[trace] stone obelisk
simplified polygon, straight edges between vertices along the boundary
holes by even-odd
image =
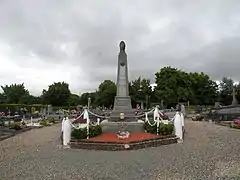
[[[124,114],[125,119],[133,118],[134,114],[131,103],[131,99],[129,95],[129,87],[128,74],[127,55],[125,51],[126,46],[124,42],[122,41],[121,41],[119,47],[120,45],[120,51],[118,55],[118,59],[117,78],[117,91],[114,103],[114,106],[113,111],[110,118],[112,121],[116,121],[119,120],[119,117],[122,112]]]

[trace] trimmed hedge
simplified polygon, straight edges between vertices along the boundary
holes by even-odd
[[[72,132],[71,134],[72,138],[77,139],[86,139],[87,137],[87,129],[86,127],[84,128],[78,128],[80,129],[73,128]],[[89,129],[89,136],[90,138],[95,137],[101,134],[102,132],[102,127],[101,125],[91,126],[90,124]]]
[[[166,124],[160,123],[158,130],[159,134],[164,135],[170,135],[172,134],[174,129],[174,125],[170,123],[168,124]],[[157,134],[157,122],[154,126],[150,126],[148,122],[145,122],[143,126],[144,126],[144,129],[148,132],[153,134]],[[154,124],[154,121],[151,121],[153,122],[149,122],[152,124]]]

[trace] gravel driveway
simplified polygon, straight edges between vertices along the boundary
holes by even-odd
[[[181,180],[211,180],[224,179],[228,180],[233,179],[240,180],[240,131],[220,126],[205,122],[200,122],[186,121],[187,134],[184,143],[145,149],[134,151],[114,152],[68,149],[62,149],[60,145],[59,134],[60,136],[60,124],[40,129],[35,129],[5,140],[0,142],[0,180],[49,180],[107,180],[151,180],[155,179],[168,180]]]

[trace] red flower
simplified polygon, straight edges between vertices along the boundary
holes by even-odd
[[[240,125],[240,119],[236,119],[235,121],[234,119],[234,124]]]
[[[160,117],[164,120],[168,119],[168,116],[165,114],[160,114]]]
[[[81,123],[79,124],[86,123],[87,123],[87,120],[82,118],[83,117],[80,117],[73,121],[73,124],[78,124]]]

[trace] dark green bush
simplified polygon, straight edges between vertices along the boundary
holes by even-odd
[[[89,129],[89,137],[95,137],[101,134],[102,132],[102,127],[99,125],[95,125],[97,126],[90,126]]]
[[[170,135],[172,134],[174,129],[174,125],[170,123],[168,124],[166,124],[160,123],[159,128],[158,130],[159,134],[166,135]],[[148,122],[145,122],[144,125],[144,129],[148,132],[153,134],[157,134],[157,124],[153,125],[155,126],[150,126]],[[154,124],[154,122],[152,121],[149,122],[152,124]]]
[[[77,139],[86,139],[87,137],[87,128],[82,128],[76,129],[74,128],[71,133],[72,138]]]
[[[71,134],[72,138],[77,139],[86,139],[87,137],[87,128],[85,127],[86,128],[75,129],[75,128],[73,129]],[[97,126],[89,126],[89,136],[90,138],[95,137],[101,134],[102,132],[102,127],[99,125],[95,125]]]
[[[40,125],[43,126],[47,126],[47,120],[46,119],[42,119],[40,122]]]
[[[174,125],[172,124],[160,124],[159,130],[159,134],[166,135],[171,135],[172,134],[174,129]]]
[[[4,121],[0,116],[0,126],[4,126],[5,125]]]
[[[149,122],[145,122],[143,126],[146,131],[150,133],[155,134],[157,133],[157,129],[156,126],[158,125],[152,126],[151,126],[147,123]],[[152,121],[150,121],[151,124],[155,124],[154,123],[153,119]]]
[[[48,122],[51,123],[55,124],[56,122],[54,118],[50,118],[49,117]]]
[[[10,129],[13,129],[18,130],[22,129],[20,125],[21,124],[15,123],[13,123],[10,125]]]

